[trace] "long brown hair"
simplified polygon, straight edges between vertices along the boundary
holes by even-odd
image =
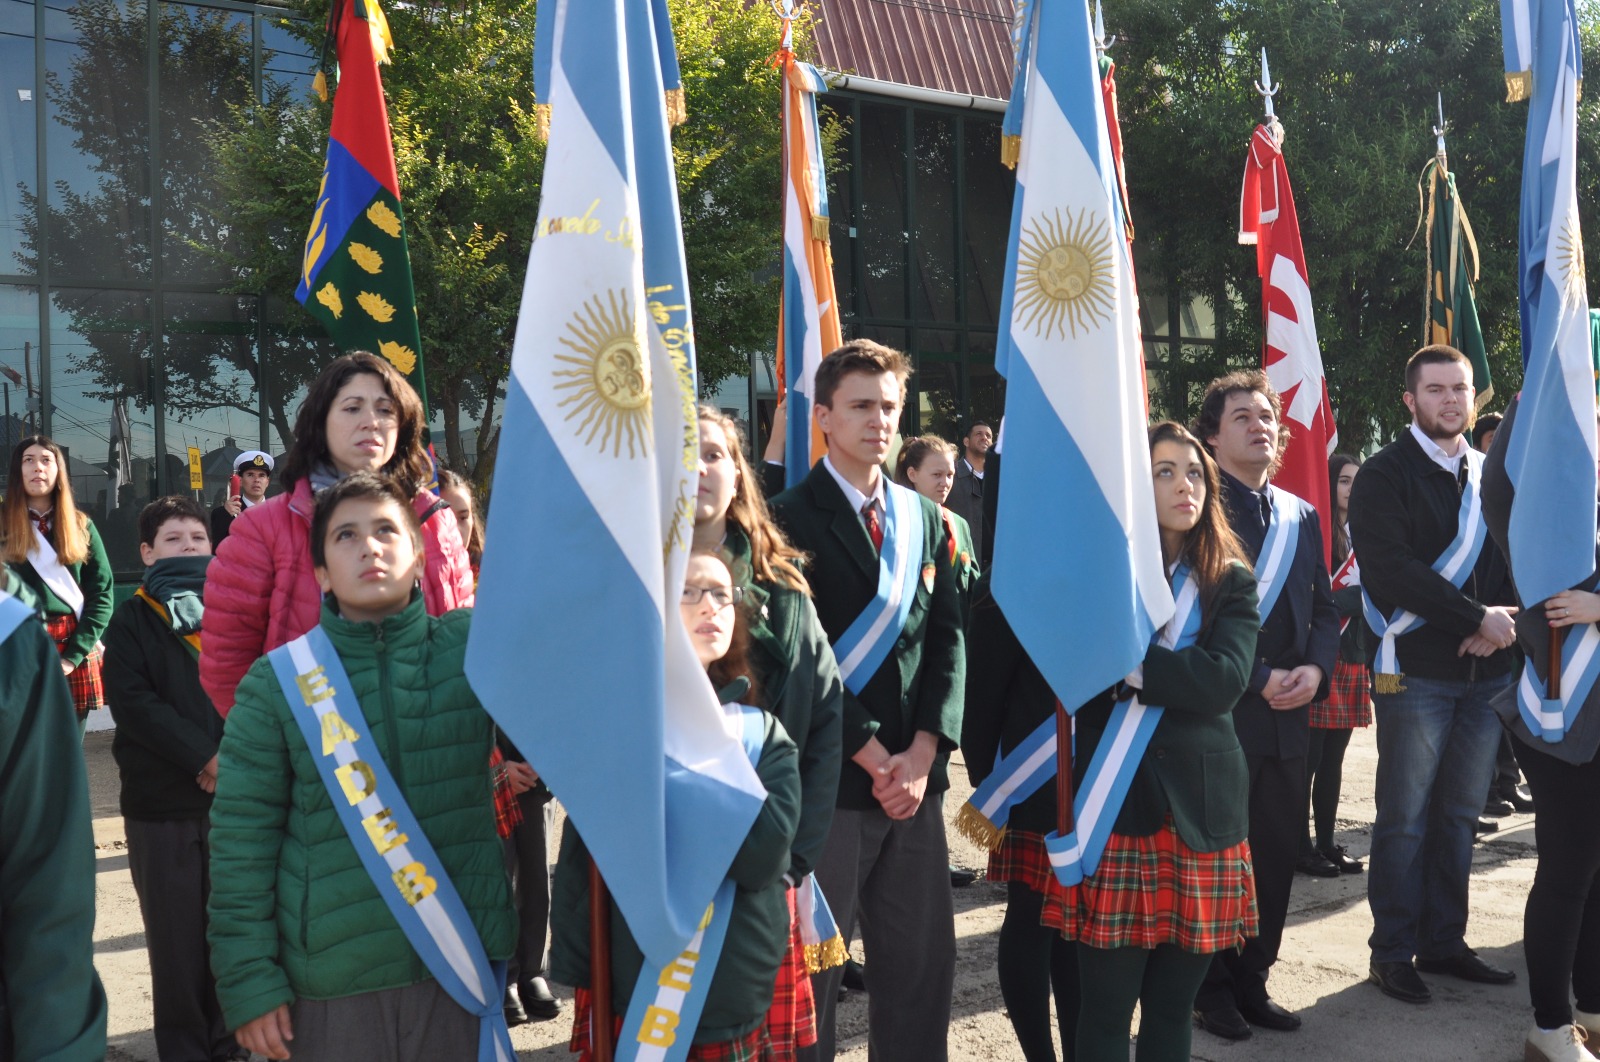
[[[712,406],[701,403],[697,410],[699,419],[717,426],[722,430],[737,473],[735,491],[726,514],[726,519],[743,531],[750,541],[752,575],[757,582],[786,587],[810,595],[810,587],[799,566],[806,555],[789,542],[772,517],[757,478],[745,454],[743,434],[734,419]]]
[[[957,447],[940,437],[933,435],[925,435],[905,440],[897,458],[894,479],[896,483],[909,489],[915,490],[908,473],[913,470],[920,470],[924,462],[931,456],[937,454],[947,454],[954,460],[957,456]]]
[[[326,436],[326,420],[340,390],[357,374],[377,375],[395,405],[398,429],[394,455],[380,470],[414,496],[432,480],[432,463],[423,442],[425,420],[421,402],[411,384],[386,360],[366,351],[353,351],[332,361],[312,384],[297,414],[294,430],[294,443],[286,457],[282,477],[285,488],[290,490],[299,480],[309,478],[316,465],[331,463]]]
[[[739,678],[745,678],[749,684],[748,692],[740,699],[742,703],[759,707],[762,702],[759,681],[749,658],[750,643],[750,615],[744,602],[733,605],[735,620],[728,652],[707,666],[707,673],[716,689],[721,690]],[[730,579],[734,581],[732,560],[723,550],[697,550],[691,556],[703,556],[715,559],[728,570]]]
[[[28,512],[26,491],[22,482],[22,464],[25,451],[32,447],[42,447],[53,454],[57,470],[57,478],[51,495],[52,529],[49,537],[60,562],[64,565],[80,564],[87,559],[89,551],[88,518],[77,509],[72,492],[67,460],[60,446],[47,435],[31,435],[21,439],[14,446],[9,464],[6,498],[0,512],[0,531],[4,535],[3,560],[15,564],[24,562],[33,543],[33,533]]]
[[[1177,560],[1185,564],[1199,587],[1202,619],[1208,622],[1215,593],[1229,567],[1236,562],[1250,568],[1246,552],[1228,521],[1222,500],[1220,476],[1217,464],[1196,436],[1180,424],[1170,420],[1157,423],[1149,429],[1149,443],[1151,451],[1161,442],[1171,442],[1190,447],[1197,453],[1204,471],[1206,494],[1197,523],[1187,534]]]
[[[1359,459],[1349,454],[1335,453],[1329,457],[1329,483],[1333,525],[1332,532],[1332,557],[1335,567],[1344,563],[1351,550],[1346,526],[1348,519],[1348,511],[1344,520],[1339,520],[1337,511],[1338,481],[1344,468],[1354,464],[1358,469],[1362,463]]]
[[[465,492],[472,514],[472,527],[464,542],[471,563],[475,565],[481,563],[484,543],[483,517],[478,504],[476,494],[470,481],[454,470],[441,466],[438,471],[439,484],[441,488],[448,486]]]

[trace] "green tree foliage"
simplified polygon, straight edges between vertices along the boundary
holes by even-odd
[[[1115,47],[1132,209],[1138,232],[1134,256],[1143,285],[1205,295],[1218,309],[1220,339],[1158,382],[1152,402],[1160,413],[1192,415],[1205,382],[1226,368],[1260,364],[1261,294],[1253,249],[1236,244],[1237,202],[1249,135],[1264,112],[1253,84],[1260,76],[1260,48],[1267,47],[1273,78],[1283,86],[1275,104],[1286,131],[1284,151],[1296,195],[1322,351],[1344,450],[1368,450],[1389,440],[1408,418],[1400,399],[1403,361],[1421,344],[1426,266],[1423,237],[1409,243],[1418,220],[1417,174],[1435,150],[1436,94],[1443,92],[1450,162],[1473,224],[1483,262],[1477,292],[1499,407],[1521,383],[1516,267],[1520,184],[1527,105],[1505,103],[1498,2],[1494,0],[1433,0],[1424,4],[1384,0],[1106,0],[1107,30],[1122,35]],[[1599,107],[1591,95],[1579,104],[1580,202],[1592,202],[1600,180]],[[1600,70],[1599,43],[1591,23],[1584,32],[1585,64]]]
[[[508,364],[538,199],[544,148],[534,131],[532,70],[533,0],[425,0],[385,6],[396,44],[391,64],[382,69],[406,214],[430,398],[443,417],[443,457],[458,468],[466,464],[459,425],[463,412],[488,425]],[[690,121],[673,134],[704,390],[747,368],[750,349],[769,344],[776,326],[779,180],[778,75],[765,65],[777,42],[777,24],[766,7],[735,0],[677,0],[671,4]],[[239,107],[211,139],[235,234],[229,259],[242,278],[236,289],[288,298],[298,281],[303,241],[320,178],[331,106],[312,99],[274,99]],[[319,44],[326,1],[299,4],[305,39]],[[291,303],[283,309],[292,327],[311,328],[309,317]]]

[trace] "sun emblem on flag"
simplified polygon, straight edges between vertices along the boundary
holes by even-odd
[[[651,382],[649,366],[628,292],[617,290],[594,296],[574,314],[559,342],[574,353],[557,355],[556,390],[565,393],[558,406],[569,409],[565,417],[569,421],[582,417],[576,428],[586,444],[593,445],[598,437],[599,447],[621,457],[624,445],[630,458],[650,452]]]
[[[1109,225],[1087,207],[1073,216],[1072,210],[1059,210],[1029,220],[1019,243],[1015,305],[1016,321],[1043,337],[1076,335],[1104,323],[1112,309],[1112,253]]]
[[[1562,283],[1558,285],[1569,302],[1579,300],[1586,293],[1586,272],[1583,243],[1575,202],[1563,220],[1560,234],[1557,240],[1557,260],[1562,272]]]

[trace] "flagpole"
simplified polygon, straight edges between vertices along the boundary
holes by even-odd
[[[590,1056],[594,1062],[612,1062],[615,1046],[611,972],[610,899],[608,890],[598,866],[591,855],[589,859],[590,907],[590,989],[591,993]]]
[[[1558,700],[1562,697],[1561,686],[1562,655],[1566,628],[1554,628],[1550,632],[1547,661],[1547,699]]]
[[[1057,836],[1065,838],[1075,829],[1073,782],[1073,718],[1065,709],[1061,701],[1057,699],[1055,704],[1057,735],[1057,756],[1058,762],[1056,774],[1057,818]]]

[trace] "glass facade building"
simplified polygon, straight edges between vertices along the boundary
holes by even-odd
[[[275,299],[223,293],[238,280],[225,259],[229,225],[215,181],[207,136],[235,108],[272,92],[309,92],[316,58],[277,8],[233,2],[180,3],[163,0],[0,0],[0,400],[0,456],[8,460],[16,440],[35,431],[53,436],[67,452],[76,499],[98,524],[119,574],[139,569],[133,520],[142,505],[160,493],[190,489],[189,448],[201,451],[204,502],[216,503],[240,449],[286,450],[294,410],[315,367],[333,353],[322,338],[295,324]]]

